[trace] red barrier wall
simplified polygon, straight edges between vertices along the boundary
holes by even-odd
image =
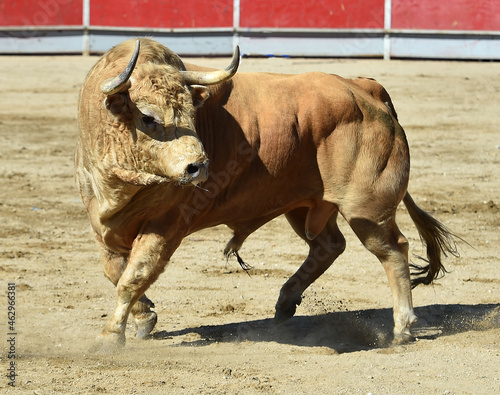
[[[0,26],[35,26],[82,25],[83,9],[83,2],[80,0],[0,0]]]
[[[392,0],[392,29],[399,29],[442,30],[465,30],[488,31],[500,30],[500,1],[496,0],[449,0],[445,1],[433,0]]]
[[[240,28],[351,28],[379,29],[384,27],[384,0],[332,0],[328,1],[306,0],[240,0]],[[233,0],[138,0],[90,0],[90,26],[97,26],[155,28],[233,28]],[[500,31],[500,0],[392,0],[392,29]],[[0,0],[0,26],[77,26],[83,24],[83,0]]]
[[[240,7],[241,12],[240,21],[240,26],[254,28],[266,27],[285,28],[384,28],[384,0],[360,0],[356,1],[334,0],[328,1],[306,0],[240,0]]]
[[[146,1],[138,0],[108,0],[104,1],[90,1],[90,24],[97,26],[111,26],[162,28],[196,28],[233,27],[233,0],[215,0],[211,1],[195,0],[150,0]]]
[[[236,43],[240,43],[245,55],[312,56],[368,56],[432,58],[500,59],[500,0],[216,0],[0,0],[0,53],[100,53],[121,40],[137,35],[153,35],[164,39],[164,44],[175,48],[178,53],[186,54],[227,55]],[[390,9],[390,19],[384,13]]]

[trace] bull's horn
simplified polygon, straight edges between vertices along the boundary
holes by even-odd
[[[240,59],[240,54],[239,47],[236,45],[230,65],[226,69],[222,70],[210,71],[179,71],[183,77],[186,84],[190,85],[194,84],[199,85],[211,85],[215,84],[220,83],[229,79],[235,74],[238,68]]]
[[[112,95],[122,90],[127,83],[134,69],[139,55],[140,45],[140,40],[137,40],[135,49],[132,57],[129,63],[125,69],[116,77],[106,80],[101,86],[101,90],[104,94],[108,95]]]

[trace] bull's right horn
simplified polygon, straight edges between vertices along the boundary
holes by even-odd
[[[108,95],[112,95],[121,91],[127,83],[134,69],[139,55],[140,47],[140,40],[137,40],[134,52],[132,58],[127,66],[117,77],[111,78],[105,81],[101,86],[101,90],[104,94]]]
[[[191,85],[211,85],[215,84],[220,83],[229,79],[235,74],[239,66],[240,58],[240,54],[239,47],[236,45],[230,65],[226,69],[222,70],[208,71],[179,71],[183,77],[186,84]]]

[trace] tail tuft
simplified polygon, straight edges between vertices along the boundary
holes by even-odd
[[[457,248],[456,241],[462,239],[451,232],[448,228],[417,206],[411,197],[407,192],[403,200],[409,214],[416,226],[422,242],[426,247],[426,258],[418,257],[428,264],[422,266],[413,264],[409,266],[413,269],[411,275],[413,276],[412,281],[412,288],[422,284],[426,285],[432,283],[440,274],[444,275],[447,271],[441,261],[441,256],[447,257],[450,254],[456,257],[460,256]]]

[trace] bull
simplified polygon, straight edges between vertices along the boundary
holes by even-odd
[[[140,339],[146,337],[155,327],[157,316],[145,292],[164,270],[170,258],[185,236],[204,228],[225,224],[234,232],[224,251],[227,256],[234,254],[242,265],[238,252],[247,237],[270,220],[284,213],[293,230],[309,245],[309,253],[302,265],[281,288],[275,308],[275,321],[280,322],[293,316],[306,288],[322,274],[345,249],[346,242],[337,225],[338,212],[342,215],[365,247],[379,259],[385,269],[393,295],[394,341],[411,340],[410,326],[417,320],[413,310],[411,288],[419,284],[429,284],[444,270],[442,255],[457,253],[454,236],[446,227],[416,205],[407,190],[410,170],[409,147],[389,94],[378,82],[368,78],[347,79],[319,72],[291,75],[264,73],[237,73],[240,53],[236,50],[230,65],[222,71],[185,64],[173,51],[150,39],[125,41],[108,51],[90,71],[82,87],[79,102],[79,136],[75,158],[75,172],[78,188],[104,259],[104,274],[117,288],[116,308],[99,337],[99,348],[113,348],[125,344],[125,326],[131,312]],[[427,263],[411,276],[408,258],[408,242],[396,224],[396,209],[403,200],[427,250]]]

